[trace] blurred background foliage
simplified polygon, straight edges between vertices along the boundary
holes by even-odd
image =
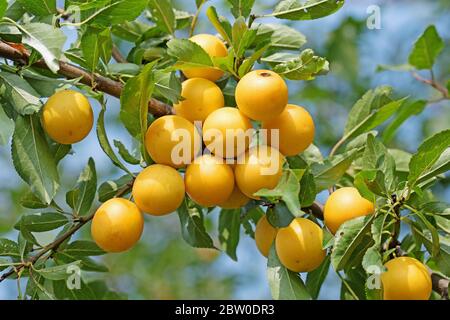
[[[393,85],[397,97],[408,95],[413,99],[433,100],[436,94],[433,89],[417,81],[408,73],[387,71],[377,72],[378,65],[385,64],[391,65],[405,63],[413,43],[429,24],[435,24],[440,34],[446,41],[446,49],[440,56],[434,72],[438,81],[445,83],[450,73],[450,1],[404,0],[348,0],[342,10],[327,18],[311,21],[291,22],[290,26],[304,33],[307,37],[309,46],[320,55],[328,58],[331,66],[329,75],[310,82],[290,82],[290,102],[304,106],[312,113],[316,124],[316,143],[325,155],[342,134],[348,111],[355,101],[368,89],[381,84]],[[86,273],[83,277],[106,280],[109,286],[131,299],[267,299],[270,295],[265,275],[267,262],[258,252],[252,239],[243,234],[237,252],[239,261],[235,262],[225,255],[211,250],[192,249],[181,239],[178,216],[172,215],[161,218],[148,216],[143,237],[136,247],[124,254],[111,254],[99,258],[111,271],[104,273]],[[17,220],[25,211],[18,203],[26,188],[12,167],[9,146],[0,146],[0,237],[17,238],[16,231],[10,231]],[[401,147],[414,153],[420,141],[448,127],[450,122],[450,106],[448,100],[437,103],[429,104],[420,116],[412,117],[403,125],[390,143],[390,147]],[[90,136],[81,143],[74,145],[74,154],[64,159],[60,164],[63,172],[62,189],[68,189],[74,185],[78,175],[90,156],[94,157],[98,170],[99,182],[119,177],[119,173],[102,152],[95,136],[95,132],[91,132]],[[107,117],[107,129],[111,138],[126,141],[130,139],[118,120],[119,105],[117,99],[109,98]],[[319,295],[323,299],[339,298],[338,279],[331,271]],[[371,30],[366,27],[367,7],[377,4],[381,10],[381,30]],[[8,281],[0,286],[0,299],[15,299],[17,294],[15,281]],[[450,201],[449,176],[433,187],[440,200]],[[196,32],[211,32],[212,28],[205,16],[206,5],[202,10]],[[177,9],[191,12],[195,8],[194,0],[172,0]],[[277,1],[257,0],[254,9],[256,13],[266,12]],[[217,238],[217,214],[213,211],[208,216],[209,231]],[[226,1],[215,0],[208,3],[217,7],[222,15],[230,16]],[[90,239],[89,227],[78,234],[81,239]],[[50,241],[51,236],[42,233],[40,242]],[[123,52],[128,53],[127,43],[119,43]],[[75,31],[69,28],[65,30],[69,37]],[[100,106],[94,103],[96,114],[100,111]],[[319,200],[324,201],[326,194],[319,194]]]

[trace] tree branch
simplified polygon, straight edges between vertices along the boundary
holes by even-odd
[[[120,51],[117,46],[113,45],[112,50],[112,55],[115,61],[119,63],[126,63],[128,62],[125,57],[124,57]]]
[[[93,219],[96,211],[93,212],[93,213],[87,216],[80,218],[77,223],[73,226],[66,232],[59,237],[54,241],[43,248],[35,255],[28,260],[23,262],[17,266],[14,267],[0,276],[0,283],[12,275],[19,272],[22,269],[33,264],[41,258],[42,256],[51,251],[56,251],[61,244],[75,233],[80,229],[86,224]],[[115,197],[120,197],[126,194],[131,188],[134,182],[126,185],[126,187],[120,190],[116,193]]]
[[[123,88],[123,84],[98,74],[93,74],[77,66],[59,60],[59,69],[58,74],[68,79],[73,79],[80,78],[80,82],[86,85],[90,86],[94,85],[93,89],[103,92],[115,97],[120,98]],[[10,46],[4,42],[0,42],[0,57],[2,57],[15,62],[21,65],[27,65],[29,60],[30,54],[27,52],[20,51]],[[173,110],[171,106],[153,98],[149,101],[149,112],[157,117],[172,114]],[[40,59],[31,66],[48,70],[48,67],[43,59]]]
[[[426,84],[431,86],[441,93],[443,98],[445,99],[449,99],[450,98],[448,90],[434,79],[434,75],[431,71],[432,76],[432,80],[421,77],[417,72],[412,72],[413,77],[419,81]]]

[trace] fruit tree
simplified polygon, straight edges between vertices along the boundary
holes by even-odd
[[[27,186],[19,200],[23,212],[6,237],[0,239],[0,282],[16,280],[20,299],[67,299],[105,296],[105,288],[84,274],[99,270],[92,256],[108,254],[115,260],[142,240],[146,226],[171,215],[179,216],[179,237],[192,247],[224,252],[235,261],[241,230],[256,241],[254,245],[267,260],[267,277],[273,299],[316,299],[328,273],[333,271],[341,281],[341,299],[447,299],[450,273],[450,208],[435,189],[448,187],[447,171],[450,167],[450,127],[425,137],[412,154],[392,142],[399,128],[413,116],[421,114],[429,105],[449,102],[450,74],[436,74],[436,64],[446,44],[435,26],[429,25],[411,47],[407,63],[397,66],[381,66],[379,70],[409,72],[412,78],[433,89],[434,97],[425,100],[399,94],[393,87],[382,85],[367,90],[353,101],[342,133],[329,152],[317,143],[322,126],[334,126],[334,118],[318,118],[302,97],[310,83],[327,77],[335,61],[304,46],[307,38],[289,24],[294,21],[326,20],[343,8],[345,0],[279,0],[270,7],[257,5],[259,1],[221,1],[232,10],[221,12],[212,0],[190,0],[194,13],[178,10],[175,0],[0,0],[0,140],[10,146],[11,161],[3,170],[16,172]],[[110,159],[109,165],[122,173],[119,179],[104,181],[92,156],[77,177],[70,177],[72,187],[66,189],[60,162],[70,162],[75,145],[82,144],[90,133],[98,137],[96,149],[84,151],[92,155],[102,152]],[[120,99],[120,124],[130,140],[111,140],[107,100]],[[218,215],[218,237],[211,236],[207,221]],[[202,11],[210,33],[197,32]],[[42,240],[41,233],[51,234],[51,240]],[[350,56],[345,67],[352,68]]]

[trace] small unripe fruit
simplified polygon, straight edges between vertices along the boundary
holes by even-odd
[[[145,140],[146,149],[150,156],[156,163],[168,165],[176,168],[180,168],[191,162],[201,149],[201,137],[197,130],[191,122],[179,116],[173,115],[168,115],[157,119],[151,124],[146,133]]]
[[[290,104],[288,104],[283,112],[278,116],[266,121],[262,125],[262,129],[268,129],[267,138],[268,136],[268,143],[274,147],[277,145],[272,144],[271,137],[271,130],[275,129],[279,129],[279,144],[278,148],[283,155],[288,156],[293,156],[298,154],[308,148],[314,140],[315,128],[313,120],[310,114],[302,107]]]
[[[288,102],[288,89],[284,80],[275,72],[267,70],[257,70],[249,73],[240,79],[236,87],[235,96],[237,105],[241,112],[253,120],[266,121],[281,114],[285,108]]]
[[[432,281],[427,267],[419,261],[410,257],[399,257],[388,261],[385,265],[387,271],[381,274],[381,279],[383,286],[383,296],[384,300],[428,300],[432,291]]]
[[[183,179],[179,173],[173,168],[165,165],[155,164],[146,168],[137,176],[133,186],[132,192],[134,200],[139,209],[149,214],[159,216],[168,214],[176,210],[181,204],[185,195],[185,188]]]
[[[130,249],[140,238],[143,230],[144,222],[142,213],[134,203],[128,200],[121,198],[114,198],[107,201],[100,206],[96,212],[92,221],[91,230],[92,237],[98,246],[107,252],[121,252]]]
[[[255,241],[258,249],[263,256],[268,257],[270,249],[274,241],[277,234],[277,229],[270,224],[264,214],[259,220],[256,226],[255,231]]]
[[[203,125],[203,139],[207,148],[215,155],[224,158],[234,158],[246,151],[251,141],[253,133],[253,128],[249,119],[245,116],[236,108],[224,107],[212,112],[206,119]]]
[[[323,231],[319,226],[310,220],[303,218],[295,218],[288,227],[282,228],[279,229],[275,240],[276,246],[276,251],[280,261],[285,267],[294,272],[309,272],[315,269],[321,264],[325,257],[326,253],[322,247],[323,237]]]
[[[333,192],[326,201],[324,208],[324,220],[326,225],[331,232],[335,234],[341,224],[349,220],[362,216],[368,215],[374,213],[374,204],[361,196],[356,188],[350,187],[343,187]]]
[[[276,149],[263,145],[250,148],[245,154],[238,158],[235,171],[236,182],[239,188],[248,198],[259,199],[259,197],[253,194],[262,189],[272,189],[276,187],[282,175],[282,169],[284,161],[284,157]]]
[[[250,200],[250,199],[241,192],[237,186],[238,185],[235,185],[232,193],[228,199],[224,202],[220,204],[220,207],[224,209],[237,209],[242,207],[246,205]]]
[[[49,136],[58,143],[65,144],[72,144],[83,140],[89,133],[93,125],[93,112],[90,104],[87,98],[82,94],[76,91],[70,90],[63,90],[52,95],[48,100],[43,108],[42,117],[42,121],[43,127]]]
[[[197,121],[203,122],[212,112],[224,106],[224,97],[220,88],[213,82],[209,80],[201,78],[193,78],[183,81],[181,95],[185,99],[180,101],[174,105],[175,113],[180,116],[192,122]]]
[[[197,44],[201,47],[212,57],[223,57],[227,56],[227,49],[224,43],[218,38],[212,35],[208,34],[199,34],[190,38],[189,40]],[[223,74],[223,71],[217,68],[207,67],[203,68],[199,67],[182,70],[184,74],[187,78],[202,78],[207,79],[214,82],[221,78]]]
[[[186,191],[195,202],[206,207],[216,206],[226,201],[230,196],[234,187],[234,177],[232,169],[221,159],[210,155],[204,155],[195,159],[194,162],[187,167],[185,175],[185,183]]]

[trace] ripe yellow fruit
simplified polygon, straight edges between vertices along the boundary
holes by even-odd
[[[121,252],[130,249],[140,238],[143,230],[144,222],[143,215],[137,206],[131,201],[121,198],[114,198],[107,201],[100,206],[96,212],[92,221],[91,230],[91,235],[98,246],[107,252]]]
[[[185,188],[183,179],[179,173],[173,168],[165,165],[155,164],[144,169],[137,177],[133,185],[132,193],[135,202],[139,209],[149,214],[159,216],[168,214],[176,210],[181,204],[185,195]]]
[[[314,270],[321,264],[325,257],[326,253],[322,247],[323,235],[322,229],[316,224],[310,220],[303,218],[295,218],[288,227],[282,228],[279,229],[275,241],[277,254],[282,264],[291,271],[298,272],[308,272]]]
[[[388,261],[385,265],[387,271],[381,274],[381,278],[383,286],[383,292],[384,300],[428,300],[432,291],[432,283],[430,275],[426,266],[416,259],[409,257],[399,257]]]
[[[283,155],[288,156],[293,156],[298,154],[308,148],[314,140],[315,128],[313,120],[310,114],[302,107],[290,104],[288,104],[283,112],[277,117],[275,117],[267,121],[263,122],[262,127],[264,129],[268,129],[267,135],[268,143],[274,147],[276,147],[276,141],[272,141],[271,134],[273,129],[279,129],[279,144],[278,148]]]
[[[235,185],[232,193],[228,199],[224,202],[220,204],[220,207],[224,209],[237,209],[242,207],[246,205],[250,200],[250,199],[241,192],[237,186],[238,185]]]
[[[168,165],[176,168],[180,168],[191,162],[201,149],[201,137],[197,130],[191,122],[179,116],[173,115],[168,115],[157,119],[151,124],[146,133],[145,140],[146,149],[150,156],[156,163]]]
[[[93,125],[93,112],[90,104],[87,98],[81,93],[71,90],[63,90],[52,95],[48,100],[43,108],[42,117],[42,121],[43,127],[49,136],[58,143],[65,144],[72,144],[83,140],[89,133]]]
[[[374,204],[361,196],[356,188],[350,187],[343,187],[332,193],[327,200],[324,207],[324,220],[326,225],[331,232],[335,234],[341,224],[349,220],[362,216],[368,215],[374,213]]]
[[[224,97],[220,88],[215,83],[203,78],[192,78],[182,82],[182,87],[181,96],[185,99],[174,105],[175,113],[180,116],[192,122],[197,121],[203,122],[212,112],[224,106]]]
[[[227,200],[230,196],[234,188],[234,177],[232,169],[221,159],[210,155],[204,155],[195,159],[194,162],[187,167],[185,175],[185,184],[186,190],[190,197],[197,203],[203,206],[208,207],[219,205]]]
[[[208,34],[199,34],[190,38],[189,40],[197,44],[201,47],[212,57],[223,57],[227,56],[227,49],[224,43],[218,38],[212,35]],[[183,70],[184,75],[188,78],[202,78],[207,79],[211,81],[215,81],[222,77],[223,71],[217,68],[207,68],[191,68]]]
[[[266,121],[281,114],[285,108],[288,102],[288,89],[284,80],[275,72],[267,70],[257,70],[249,73],[240,79],[237,85],[235,93],[236,102],[239,109],[248,117],[254,120]]]
[[[236,108],[224,107],[212,112],[206,119],[203,125],[203,139],[207,148],[215,155],[224,158],[234,158],[246,151],[250,144],[254,131],[250,120],[245,116]]]
[[[255,231],[255,241],[258,249],[263,256],[268,257],[270,249],[274,241],[277,234],[277,229],[270,224],[264,214],[259,220],[256,226]]]
[[[248,198],[258,199],[260,198],[253,194],[263,188],[272,189],[276,187],[282,175],[282,169],[284,161],[284,157],[276,149],[262,145],[250,148],[245,154],[238,158],[235,171],[236,182],[239,188]]]

